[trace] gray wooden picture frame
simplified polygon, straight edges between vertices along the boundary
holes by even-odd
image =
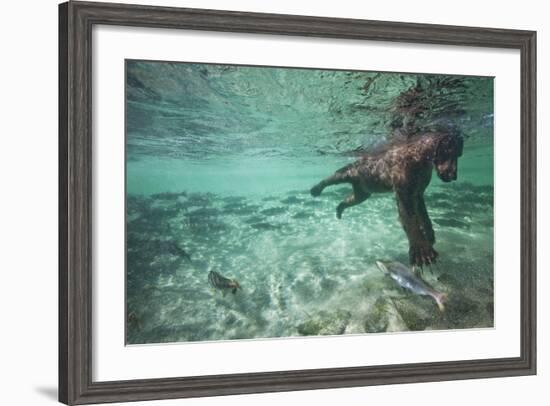
[[[419,24],[268,14],[99,3],[71,2],[59,5],[59,401],[68,404],[79,404],[224,395],[449,380],[525,375],[536,374],[536,32],[513,30]],[[518,49],[521,56],[521,320],[521,347],[519,358],[510,358],[305,370],[121,381],[97,382],[92,381],[92,216],[92,27],[96,24],[142,27],[167,28],[351,39]]]

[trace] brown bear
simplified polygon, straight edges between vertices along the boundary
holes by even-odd
[[[383,146],[364,153],[360,159],[338,170],[334,174],[315,185],[311,190],[312,196],[319,196],[325,187],[343,183],[350,183],[354,191],[336,207],[336,216],[340,219],[345,209],[361,203],[373,193],[395,192],[400,220],[409,241],[409,258],[411,265],[420,267],[434,263],[438,255],[434,249],[435,237],[432,225],[424,201],[424,192],[431,180],[433,167],[441,180],[449,182],[457,179],[457,162],[463,151],[463,137],[445,132],[430,132],[420,135],[400,138],[392,141]]]

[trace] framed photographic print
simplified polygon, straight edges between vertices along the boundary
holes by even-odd
[[[526,31],[68,1],[59,6],[60,326],[60,402],[71,404],[174,398],[535,374],[536,370],[535,202],[536,32]]]

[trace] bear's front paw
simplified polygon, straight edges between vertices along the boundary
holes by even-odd
[[[430,265],[436,262],[436,258],[438,257],[438,254],[431,245],[427,244],[417,244],[411,246],[409,250],[409,258],[411,266],[419,266]]]

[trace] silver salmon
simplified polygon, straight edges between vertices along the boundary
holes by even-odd
[[[376,263],[379,269],[388,275],[402,287],[411,291],[415,294],[432,297],[435,301],[440,311],[445,311],[444,302],[446,298],[446,294],[442,292],[437,291],[426,282],[416,275],[407,267],[400,262],[392,261],[387,261],[377,260]]]

